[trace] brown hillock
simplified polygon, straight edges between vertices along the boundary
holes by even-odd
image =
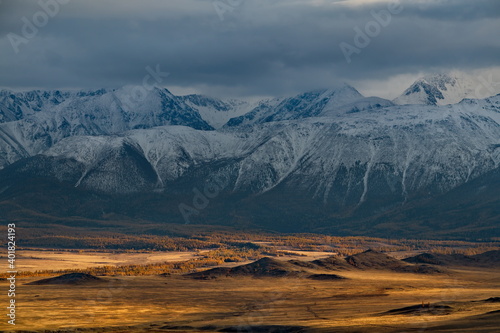
[[[444,315],[449,314],[453,312],[453,308],[447,305],[431,304],[422,304],[416,305],[395,309],[390,310],[382,314],[385,315]]]
[[[209,270],[188,274],[185,276],[196,278],[214,278],[224,276],[230,277],[231,276],[267,277],[293,277],[306,276],[305,271],[293,264],[274,259],[267,257],[265,257],[252,263],[231,268],[214,268]]]
[[[89,274],[83,273],[69,273],[63,275],[51,278],[44,279],[28,283],[28,285],[77,285],[90,284],[97,283],[105,281],[98,277]]]
[[[346,257],[345,260],[347,263],[353,267],[361,269],[376,269],[399,270],[404,269],[410,265],[402,261],[389,256],[383,253],[376,251],[370,249],[361,253]]]
[[[322,281],[343,280],[347,278],[334,274],[313,274],[307,277],[309,278],[309,279],[321,281]]]
[[[395,272],[412,273],[425,274],[444,273],[446,270],[427,265],[415,264],[417,265],[411,265],[406,262],[389,256],[383,253],[371,249],[364,252],[346,257],[345,260],[351,266],[362,270],[368,269],[387,270]]]
[[[215,268],[203,271],[187,274],[184,276],[190,277],[196,279],[205,280],[214,279],[220,277],[229,276],[229,274],[231,270],[231,268],[225,267],[217,267]]]
[[[310,269],[319,269],[321,268],[317,265],[309,261],[305,261],[297,260],[293,259],[295,260],[290,260],[287,262],[293,265],[296,266],[303,268]]]
[[[476,255],[475,255],[471,257],[484,265],[495,266],[500,266],[500,250],[493,250],[491,251],[486,252]]]
[[[388,270],[396,272],[418,273],[423,274],[443,273],[446,270],[428,265],[412,265],[379,252],[372,250],[366,250],[368,251],[344,258],[334,256],[309,262],[296,260],[282,261],[276,259],[265,257],[252,263],[231,268],[225,267],[219,267],[199,272],[191,273],[185,276],[200,279],[212,279],[220,277],[244,276],[257,277],[306,277],[310,276],[309,270],[322,271],[362,269],[362,270],[369,269]],[[335,278],[332,273],[330,279]]]
[[[491,303],[500,303],[500,297],[491,297],[487,299],[482,302]]]
[[[408,263],[419,264],[427,264],[443,266],[476,266],[480,264],[478,260],[472,257],[461,254],[445,254],[427,253],[423,253],[418,255],[404,259],[402,260]]]
[[[352,266],[347,263],[345,259],[337,256],[331,256],[329,257],[312,261],[312,263],[319,267],[320,269],[331,270],[339,270],[352,269]]]
[[[427,264],[443,266],[458,266],[481,267],[496,267],[500,265],[500,250],[494,250],[486,252],[477,255],[469,256],[461,254],[446,254],[424,253],[404,259],[405,262],[417,264]]]

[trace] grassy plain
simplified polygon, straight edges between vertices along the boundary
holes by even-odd
[[[341,258],[373,248],[400,259],[424,252],[447,254],[457,253],[470,255],[500,249],[498,241],[480,242],[395,240],[353,237],[339,238],[316,235],[239,234],[220,233],[199,235],[195,237],[166,238],[149,236],[144,238],[110,237],[111,242],[98,238],[101,248],[21,248],[17,249],[16,310],[16,326],[7,325],[7,318],[0,322],[0,330],[28,332],[288,332],[392,332],[500,332],[500,267],[496,264],[475,267],[460,265],[437,267],[443,270],[426,274],[396,271],[382,265],[375,269],[360,267],[326,270],[313,265],[308,268],[308,274],[336,274],[346,278],[338,280],[313,280],[302,275],[291,277],[220,276],[206,279],[196,279],[185,276],[189,272],[210,269],[216,265],[231,267],[245,264],[266,256],[283,261],[290,260],[308,262],[336,254]],[[100,275],[100,281],[80,284],[34,285],[28,283],[73,271]],[[9,284],[4,278],[0,283],[0,303],[6,305]],[[81,244],[90,246],[96,241],[89,237]],[[184,251],[159,250],[154,248],[185,248]],[[3,253],[1,267],[5,273],[7,258]],[[133,248],[121,248],[133,243]],[[412,310],[404,309],[410,306],[417,306]],[[109,249],[116,244],[119,249]],[[146,244],[143,249],[136,244]],[[387,313],[402,308],[399,312]]]
[[[303,331],[358,332],[370,332],[437,331],[430,328],[448,322],[458,321],[500,309],[499,303],[475,302],[499,295],[498,270],[469,271],[471,270],[454,271],[452,276],[435,276],[369,271],[341,273],[350,280],[336,281],[313,281],[297,278],[224,278],[206,281],[195,280],[179,276],[107,277],[104,283],[87,286],[35,286],[23,284],[37,279],[22,279],[19,288],[18,329],[39,331],[84,328],[88,331],[130,331],[185,332],[210,331],[215,332],[233,327],[243,332],[262,331],[263,327],[281,326],[285,333],[288,326],[304,327]],[[444,302],[454,308],[450,314],[433,313],[420,315],[380,315],[386,311],[422,303],[436,304]],[[455,332],[488,332],[476,326],[468,330],[455,330]],[[489,332],[498,332],[500,324],[497,320],[497,326],[491,326]]]
[[[314,281],[302,278],[276,278],[224,277],[211,280],[196,280],[179,275],[161,276],[114,276],[102,277],[104,281],[88,285],[26,285],[39,277],[20,278],[17,282],[18,317],[15,329],[44,332],[51,331],[120,332],[347,332],[497,332],[500,327],[500,302],[483,302],[492,297],[500,297],[499,269],[458,267],[449,270],[446,274],[419,274],[372,270],[340,271],[335,273],[348,279],[335,281]],[[419,311],[409,314],[383,314],[387,311],[423,303],[431,303],[430,311]],[[444,313],[435,306],[446,304],[452,309]],[[0,288],[7,288],[7,281],[1,281]]]

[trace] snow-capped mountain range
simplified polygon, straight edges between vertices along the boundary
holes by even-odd
[[[177,208],[181,203],[191,207],[192,218],[227,223],[273,224],[277,229],[306,230],[335,225],[338,221],[353,218],[360,220],[390,212],[428,197],[444,195],[497,170],[500,164],[500,95],[479,99],[470,99],[478,90],[468,81],[460,81],[457,76],[437,75],[419,80],[393,101],[375,97],[364,97],[353,87],[345,85],[337,89],[313,91],[290,97],[270,99],[254,103],[232,100],[227,101],[199,95],[177,96],[162,88],[155,88],[139,100],[131,98],[131,86],[122,89],[70,92],[56,91],[0,92],[0,181],[0,202],[19,194],[16,185],[20,179],[45,179],[69,185],[77,190],[117,196],[149,193],[163,197],[169,208],[164,218],[180,222],[187,219]],[[195,207],[196,189],[212,184],[214,179],[225,179],[212,199],[212,209]],[[315,224],[309,228],[308,218],[316,219]]]

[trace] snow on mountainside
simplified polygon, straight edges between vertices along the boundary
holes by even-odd
[[[485,82],[479,79],[472,77],[460,72],[452,72],[452,73],[432,75],[426,76],[418,80],[414,83],[400,96],[393,100],[394,103],[402,105],[407,104],[442,105],[455,104],[466,98],[485,98],[500,92],[500,91],[494,91],[495,88],[489,85],[485,87]]]
[[[50,112],[58,105],[71,98],[78,98],[88,96],[96,96],[104,94],[106,91],[103,89],[93,91],[82,91],[74,92],[54,90],[52,91],[43,91],[37,90],[25,92],[15,92],[7,90],[0,91],[0,123],[19,120],[35,113],[45,111]]]
[[[205,130],[213,129],[200,116],[198,112],[186,104],[183,98],[172,95],[166,88],[153,88],[144,96],[134,96],[134,86],[127,86],[109,92],[103,89],[95,91],[45,91],[14,92],[6,90],[0,91],[0,123],[10,122],[23,119],[32,119],[37,122],[58,119],[74,120],[79,124],[92,121],[105,132],[114,132],[134,128],[140,128],[170,124],[175,125],[186,125]]]
[[[116,192],[127,192],[131,185],[124,189],[120,188],[119,182],[110,187],[110,178],[114,179],[116,175],[115,167],[121,164],[120,158],[116,159],[113,164],[108,164],[109,170],[97,176],[91,172],[97,167],[102,168],[102,161],[108,159],[110,155],[115,155],[126,147],[133,147],[140,157],[146,160],[149,166],[155,173],[155,184],[151,187],[159,188],[168,187],[168,182],[178,179],[191,167],[204,163],[243,155],[249,152],[254,145],[243,136],[212,131],[201,131],[182,126],[164,126],[152,129],[134,130],[118,136],[71,137],[62,141],[43,154],[47,156],[74,160],[81,164],[83,170],[75,186],[83,185],[95,189]]]
[[[366,98],[359,93],[356,89],[344,83],[344,85],[338,89],[318,90],[309,92],[287,98],[279,98],[263,101],[254,109],[250,112],[244,115],[228,120],[227,127],[246,125],[251,125],[277,121],[289,120],[313,117],[326,116],[351,112],[357,112],[361,110],[393,105],[390,101],[377,98]]]
[[[325,226],[331,225],[332,219],[356,216],[357,220],[438,195],[442,195],[500,169],[500,95],[483,99],[465,99],[453,105],[401,105],[376,97],[364,97],[352,87],[346,85],[338,89],[313,91],[290,97],[265,100],[254,105],[239,101],[226,101],[199,95],[175,96],[165,89],[155,88],[142,98],[132,98],[132,86],[110,91],[82,92],[58,92],[0,93],[0,108],[4,117],[0,127],[0,185],[2,198],[21,197],[22,190],[31,195],[45,180],[58,196],[73,195],[77,198],[92,191],[115,198],[105,210],[121,214],[122,205],[113,201],[121,195],[137,195],[128,202],[139,207],[130,214],[147,218],[155,214],[163,221],[167,213],[169,220],[182,219],[178,208],[179,202],[192,202],[194,189],[201,189],[213,179],[223,179],[222,194],[213,198],[204,213],[219,221],[228,222],[229,216],[251,223],[271,223],[287,229],[291,222],[298,228],[303,228],[304,219]],[[451,91],[448,80],[435,81],[427,79],[426,83],[442,91]],[[99,215],[94,197],[90,195],[86,206]],[[212,221],[205,214],[200,221]],[[148,195],[152,201],[138,199]],[[81,212],[77,201],[75,211]]]
[[[167,89],[155,88],[148,92],[146,96],[134,96],[134,86],[127,86],[120,89],[110,91],[102,90],[86,92],[36,91],[21,93],[3,91],[0,106],[4,122],[0,124],[0,168],[16,161],[43,152],[65,137],[92,135],[114,135],[133,129],[144,129],[167,125],[182,125],[202,130],[210,130],[221,127],[228,122],[231,127],[241,119],[248,123],[257,123],[316,116],[339,112],[355,112],[364,109],[389,105],[389,101],[366,99],[353,88],[347,85],[339,89],[310,92],[290,98],[266,100],[256,103],[234,100],[225,101],[200,95],[174,96]],[[255,115],[255,121],[246,121]],[[354,105],[358,99],[360,105]]]
[[[36,93],[42,102],[36,102],[37,111],[27,112],[23,119],[0,124],[0,164],[4,166],[38,154],[77,161],[84,171],[76,185],[112,192],[133,191],[133,184],[120,189],[120,175],[111,186],[106,187],[106,178],[98,179],[97,174],[109,177],[120,158],[141,159],[140,166],[149,165],[142,175],[154,175],[154,181],[149,178],[150,188],[167,189],[169,182],[179,179],[196,166],[215,163],[229,172],[227,176],[233,179],[232,190],[264,193],[281,184],[294,184],[308,187],[313,196],[320,196],[326,201],[335,196],[334,189],[348,187],[342,196],[355,197],[357,202],[365,202],[372,175],[386,179],[381,181],[402,197],[431,185],[440,191],[448,190],[498,166],[500,137],[499,96],[483,100],[465,100],[458,104],[446,106],[396,106],[390,101],[375,97],[364,98],[355,88],[345,85],[339,89],[314,91],[291,97],[264,101],[245,115],[230,119],[224,128],[214,131],[209,122],[218,127],[231,115],[251,106],[246,102],[224,101],[199,95],[175,96],[165,89],[156,88],[138,102],[131,97],[132,87],[92,93]],[[90,172],[97,166],[109,165],[109,171]],[[54,102],[54,95],[65,97]],[[32,105],[21,101],[20,105]]]
[[[197,110],[205,121],[214,128],[218,129],[224,126],[229,119],[243,115],[255,108],[256,104],[238,100],[230,99],[232,100],[223,101],[215,98],[199,95],[189,95],[180,97],[186,102],[186,104]]]
[[[0,167],[44,151],[60,140],[66,137],[88,135],[111,135],[138,128],[149,128],[165,125],[184,125],[203,130],[209,130],[213,129],[207,122],[203,120],[198,111],[186,104],[183,99],[175,96],[165,89],[155,88],[140,98],[133,96],[133,87],[125,87],[111,91],[100,90],[95,92],[60,93],[59,91],[43,93],[38,91],[23,93],[2,93],[4,104],[0,108],[7,109],[21,110],[18,117],[5,117],[11,120],[0,124]]]
[[[210,131],[198,131],[187,127],[173,126],[127,132],[119,137],[74,137],[61,141],[45,154],[49,156],[76,160],[83,164],[85,172],[80,176],[85,178],[95,165],[101,165],[101,159],[109,156],[111,151],[123,149],[124,142],[136,148],[155,172],[158,180],[157,188],[168,188],[169,182],[187,175],[188,170],[198,165],[219,163],[219,167],[230,170],[226,177],[234,179],[231,190],[264,193],[281,184],[291,184],[327,202],[340,195],[362,203],[379,188],[392,187],[392,191],[403,197],[431,187],[438,193],[448,190],[497,167],[500,163],[500,96],[486,100],[465,101],[458,105],[445,107],[397,106],[326,117],[263,123],[254,127],[250,132],[234,130],[226,132]],[[111,170],[104,177],[89,183],[98,185],[100,190]],[[120,192],[115,185],[114,190]]]

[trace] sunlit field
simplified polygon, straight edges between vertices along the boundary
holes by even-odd
[[[51,331],[122,332],[336,332],[497,332],[499,324],[500,267],[496,264],[478,267],[450,265],[423,265],[435,269],[425,273],[399,272],[399,261],[405,267],[417,267],[399,260],[384,262],[391,259],[381,252],[372,252],[371,262],[361,261],[365,247],[351,248],[352,256],[335,252],[336,245],[317,244],[307,250],[300,250],[300,243],[314,243],[312,237],[305,237],[294,246],[280,242],[265,242],[251,250],[226,246],[226,251],[205,249],[196,251],[174,252],[144,251],[34,250],[21,250],[18,265],[20,272],[17,281],[17,318],[15,329],[44,332]],[[211,275],[212,267],[235,267],[251,263],[261,257],[268,257],[271,263],[290,271],[262,275],[260,271],[252,270],[241,276],[232,272],[219,275]],[[38,281],[74,271],[93,273],[96,281],[70,281],[54,284],[29,284]],[[224,256],[247,253],[248,257],[207,265],[181,266],[214,258],[216,254]],[[343,262],[349,258],[358,258],[355,266],[314,266],[333,255],[335,262]],[[400,259],[424,252],[414,249],[387,252],[391,257]],[[448,247],[465,252],[479,252],[484,243]],[[380,239],[362,239],[358,243],[386,246],[391,242]],[[336,279],[314,280],[309,274],[340,277]],[[200,276],[188,275],[194,272],[208,272]],[[8,288],[5,280],[0,283],[2,289]],[[447,252],[444,247],[434,252]],[[401,246],[393,242],[394,247]]]

